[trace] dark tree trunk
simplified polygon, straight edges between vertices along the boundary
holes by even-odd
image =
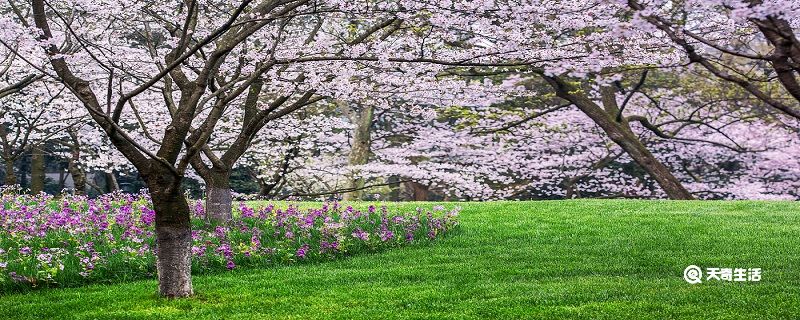
[[[578,88],[570,85],[557,78],[546,78],[551,85],[555,89],[558,96],[571,102],[596,123],[607,134],[609,138],[623,149],[633,160],[655,180],[670,199],[683,200],[695,199],[693,196],[671,172],[668,168],[655,157],[631,130],[626,120],[616,121],[616,116],[619,111],[614,100],[613,95],[609,94],[608,88],[604,88],[602,92],[606,111],[584,95],[578,92]]]
[[[409,181],[404,184],[408,198],[413,201],[428,201],[429,190],[427,186],[417,182]]]
[[[7,159],[3,162],[5,162],[5,179],[4,184],[9,186],[17,184],[17,178],[15,170],[14,161],[13,159]]]
[[[160,296],[174,298],[191,296],[193,293],[191,275],[191,236],[190,211],[187,201],[181,191],[180,182],[165,168],[145,175],[145,180],[149,189],[156,215],[155,229],[156,233],[158,282]]]
[[[86,193],[87,181],[85,172],[81,166],[80,162],[81,152],[81,145],[77,131],[72,130],[68,131],[71,141],[69,145],[70,151],[70,157],[68,160],[68,170],[73,180],[74,190],[74,194],[79,195],[85,195]]]
[[[105,173],[106,180],[106,184],[107,192],[111,193],[119,190],[120,189],[116,176],[113,172],[109,172]]]
[[[191,275],[191,230],[189,222],[189,208],[182,194],[175,194],[167,198],[153,195],[155,211],[162,218],[156,220],[157,256],[157,269],[160,295],[166,297],[185,297],[193,294]],[[170,216],[181,219],[167,219],[163,216]]]
[[[774,69],[776,72],[776,77],[790,95],[800,102],[800,85],[796,66],[800,61],[800,43],[798,43],[793,30],[789,22],[783,19],[775,18],[759,19],[754,20],[759,29],[765,37],[774,47],[774,54],[776,58],[771,61]]]
[[[605,130],[606,132],[616,144],[620,145],[625,152],[657,182],[670,199],[681,200],[690,200],[695,198],[692,195],[672,173],[667,167],[656,158],[653,155],[634,135],[623,132],[618,132],[612,129]]]
[[[45,179],[46,178],[45,173],[46,168],[44,151],[40,146],[36,146],[32,148],[31,159],[31,193],[36,194],[44,191]]]
[[[85,194],[87,182],[85,173],[76,160],[70,159],[68,166],[68,170],[73,180],[74,190],[74,194],[79,195],[83,195]]]
[[[580,178],[581,177],[570,177],[565,180],[562,185],[565,191],[565,198],[568,199],[572,199],[578,197],[579,199],[580,195],[580,194],[576,186],[577,183]]]
[[[259,185],[259,190],[258,194],[260,198],[268,198],[272,189],[272,185],[267,183],[262,179],[256,178],[258,177],[254,177],[252,178],[256,179]]]
[[[20,175],[18,178],[18,182],[21,188],[28,188],[30,187],[29,182],[29,177],[27,173],[29,172],[30,168],[30,161],[28,161],[24,157],[22,162],[21,160],[20,167]]]
[[[270,198],[273,194],[277,194],[286,182],[287,176],[290,171],[290,164],[293,159],[298,156],[300,150],[296,146],[289,149],[286,154],[280,167],[276,170],[272,176],[272,182],[268,182],[264,179],[258,177],[258,172],[254,170],[248,170],[251,177],[257,181],[259,185],[259,196],[263,199]]]
[[[206,184],[206,220],[213,223],[228,223],[232,218],[232,192],[230,186],[230,172],[226,171],[217,171],[212,169],[211,173],[203,177]]]
[[[415,181],[414,194],[414,200],[417,201],[426,201],[428,200],[429,190],[427,186],[422,184],[416,183]]]
[[[67,175],[62,171],[60,169],[59,173],[59,177],[58,184],[59,185],[58,190],[64,190],[65,186],[66,179]]]

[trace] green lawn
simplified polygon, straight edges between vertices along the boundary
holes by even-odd
[[[129,319],[174,318],[197,319],[310,318],[450,318],[455,319],[474,318],[655,319],[678,318],[711,319],[800,319],[800,202],[704,202],[579,200],[575,201],[462,203],[461,230],[439,241],[326,263],[243,270],[194,278],[196,298],[173,301],[156,298],[156,281],[143,281],[114,285],[100,285],[77,288],[40,290],[28,293],[0,296],[0,319],[78,318],[83,319]],[[682,279],[683,269],[691,264],[707,267],[760,267],[763,271],[761,282],[741,283],[714,281],[691,286]]]

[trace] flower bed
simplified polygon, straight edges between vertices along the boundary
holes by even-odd
[[[76,197],[58,199],[45,195],[3,195],[0,213],[0,292],[29,287],[56,286],[70,286],[88,283],[124,281],[155,276],[155,246],[154,227],[155,215],[147,195],[115,193],[94,198]],[[234,221],[227,226],[208,226],[204,224],[202,201],[192,202],[193,270],[194,274],[236,269],[245,266],[262,266],[334,259],[342,256],[435,239],[457,226],[458,208],[447,211],[440,206],[427,210],[418,209],[410,213],[389,212],[386,206],[378,208],[371,206],[363,212],[334,202],[320,204],[314,208],[300,208],[296,203],[280,208],[272,204],[251,208],[245,203],[239,203]]]

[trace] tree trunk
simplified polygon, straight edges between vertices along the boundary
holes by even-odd
[[[156,263],[158,276],[159,292],[161,296],[172,298],[187,297],[193,294],[191,274],[191,237],[190,208],[180,186],[180,179],[167,169],[163,168],[161,164],[156,163],[151,165],[157,169],[142,175],[149,190],[155,212],[156,249],[157,257]]]
[[[35,146],[32,148],[31,161],[31,185],[30,189],[32,194],[37,194],[44,191],[45,181],[46,178],[45,173],[46,168],[44,151],[40,146]]]
[[[5,162],[5,179],[4,184],[8,186],[15,185],[17,184],[17,179],[15,170],[14,161],[13,159],[6,159]]]
[[[74,190],[74,194],[79,195],[84,195],[86,190],[86,185],[87,185],[85,172],[83,170],[80,166],[76,159],[70,159],[68,166],[68,170],[73,180]]]
[[[27,173],[29,172],[30,168],[30,162],[27,158],[26,160],[23,156],[23,161],[21,161],[20,166],[20,174],[18,178],[18,184],[19,184],[21,188],[25,189],[30,187],[29,182],[29,177]]]
[[[695,198],[671,172],[668,168],[653,155],[632,131],[626,121],[616,122],[616,116],[619,111],[616,105],[614,96],[607,87],[601,90],[606,111],[583,94],[579,93],[577,88],[568,84],[557,78],[547,78],[547,80],[556,91],[558,96],[571,102],[596,123],[608,135],[610,139],[618,145],[644,170],[655,180],[670,199],[681,200],[689,200]]]
[[[81,146],[77,131],[71,130],[68,132],[72,142],[69,146],[70,150],[70,157],[68,160],[68,170],[73,180],[74,190],[75,195],[86,195],[86,188],[87,184],[85,172],[80,164]]]
[[[299,148],[293,146],[288,150],[283,159],[281,166],[277,168],[272,177],[271,182],[268,182],[264,179],[259,177],[258,169],[252,170],[248,170],[251,177],[259,183],[259,197],[263,199],[270,198],[273,193],[277,194],[286,182],[287,175],[290,171],[290,166],[291,162],[299,153]]]
[[[568,199],[572,199],[576,197],[580,197],[580,194],[577,189],[576,184],[580,178],[581,177],[570,177],[565,180],[562,185],[565,191],[565,198]]]
[[[415,201],[427,201],[428,197],[429,191],[427,186],[413,181],[408,182],[404,183],[405,188],[408,196],[410,200]]]
[[[414,187],[414,200],[417,201],[426,201],[428,200],[429,190],[427,186],[419,183],[414,182],[415,186]]]
[[[61,170],[59,170],[59,174],[58,185],[59,185],[58,190],[60,190],[59,192],[60,194],[60,191],[65,189],[66,174]]]
[[[374,115],[374,107],[370,105],[368,106],[362,106],[356,113],[353,118],[355,126],[352,145],[348,160],[348,165],[352,166],[365,165],[368,161],[371,144],[371,140],[370,136],[372,123]],[[353,174],[348,187],[356,190],[344,194],[344,200],[362,200],[364,193],[363,188],[365,184],[365,179],[359,175],[360,173],[357,169]]]
[[[180,192],[173,192],[169,194],[164,194],[164,190],[158,190],[154,192],[150,191],[156,213],[157,268],[160,295],[168,298],[186,297],[193,294],[191,275],[191,230],[189,218],[189,208],[185,198]]]
[[[113,171],[111,172],[107,172],[105,173],[106,181],[106,187],[108,192],[111,193],[119,190],[120,189],[116,176]]]
[[[206,218],[208,222],[225,224],[232,220],[232,192],[230,186],[230,172],[226,171],[216,171],[212,170],[206,177],[203,177],[206,184]]]
[[[268,198],[270,193],[272,189],[271,185],[267,183],[262,179],[260,179],[256,177],[253,178],[258,182],[259,186],[259,190],[258,194],[260,198],[264,199]]]
[[[606,131],[614,142],[621,146],[635,161],[643,169],[654,179],[665,192],[670,199],[681,200],[690,200],[695,198],[692,195],[672,173],[667,167],[656,158],[653,155],[634,135],[610,131]]]

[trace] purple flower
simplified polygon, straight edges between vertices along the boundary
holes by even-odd
[[[369,234],[370,233],[366,232],[360,228],[356,228],[356,229],[352,234],[352,236],[359,239],[363,241],[368,241],[369,239]]]
[[[383,230],[380,234],[380,236],[381,240],[385,242],[394,238],[394,234],[392,231],[388,230]]]
[[[196,246],[192,246],[191,250],[192,250],[193,255],[200,257],[201,257],[204,255],[206,251],[206,247],[204,246],[199,246],[201,247]]]
[[[437,234],[435,229],[428,231],[428,236],[430,239],[434,239],[435,238]]]
[[[239,206],[241,213],[241,218],[250,218],[254,217],[254,209],[247,207],[247,206],[244,202],[240,202]]]
[[[259,234],[256,232],[255,231],[251,237],[251,244],[255,250],[259,250],[258,249],[261,245]]]
[[[217,238],[222,239],[224,239],[227,231],[227,228],[222,226],[217,226],[215,229],[214,234]]]
[[[296,254],[297,257],[303,259],[305,259],[308,251],[310,248],[308,244],[304,244],[299,248],[297,249]]]
[[[229,270],[231,270],[235,268],[236,267],[235,263],[231,260],[228,260],[226,267]]]
[[[324,252],[335,252],[339,250],[339,242],[337,241],[333,241],[329,242],[324,240],[320,242],[321,251]]]
[[[23,255],[30,255],[32,252],[31,248],[26,246],[19,249],[19,253]]]
[[[229,259],[232,258],[233,254],[232,250],[229,244],[226,243],[219,246],[216,251],[219,253],[221,253],[224,257]]]
[[[261,208],[258,212],[258,218],[262,220],[266,220],[271,212],[273,211],[274,207],[271,203],[270,205],[264,208]]]
[[[204,218],[205,216],[205,209],[203,204],[201,201],[197,201],[193,207],[193,212],[197,217]]]
[[[141,222],[146,226],[150,226],[154,223],[155,219],[155,211],[145,206],[142,206],[141,209],[142,214],[141,215]]]

